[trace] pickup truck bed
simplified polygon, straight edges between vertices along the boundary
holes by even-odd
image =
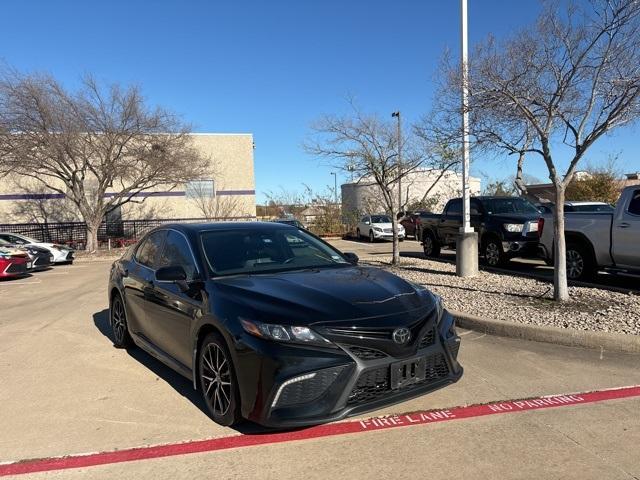
[[[587,279],[599,270],[603,270],[640,276],[640,186],[630,186],[623,190],[613,213],[565,213],[565,240],[567,247],[567,275],[569,279]],[[554,240],[553,236],[554,224],[553,214],[544,214],[540,241],[543,254],[548,263],[553,263]]]

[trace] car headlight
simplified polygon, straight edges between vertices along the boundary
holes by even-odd
[[[327,347],[328,346],[334,346],[331,342],[307,327],[301,326],[290,326],[274,324],[269,324],[247,319],[240,318],[240,322],[244,330],[250,334],[260,338],[276,341],[293,343],[310,344]]]
[[[503,224],[504,229],[508,232],[514,233],[523,231],[523,224]]]
[[[373,230],[379,232],[383,231],[382,230],[382,228],[378,227],[373,227]]]

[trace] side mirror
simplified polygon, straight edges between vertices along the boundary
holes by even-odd
[[[352,252],[347,252],[343,253],[343,255],[348,262],[354,265],[357,265],[359,261],[359,257],[354,253]]]
[[[185,270],[182,266],[167,266],[159,268],[156,272],[156,279],[161,282],[171,282],[186,281],[187,277]]]
[[[156,279],[158,282],[175,283],[182,292],[186,292],[189,290],[189,286],[187,282],[187,276],[185,271],[183,267],[178,265],[179,266],[171,266],[163,267],[159,268],[156,272]]]

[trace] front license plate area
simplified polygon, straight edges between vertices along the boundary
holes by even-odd
[[[393,363],[391,366],[391,389],[400,389],[421,381],[426,378],[426,357],[421,357],[405,361]]]

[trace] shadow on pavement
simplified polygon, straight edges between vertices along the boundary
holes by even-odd
[[[139,347],[135,346],[126,350],[130,356],[150,370],[160,378],[166,382],[180,394],[196,406],[204,415],[209,416],[203,399],[199,391],[194,389],[191,381],[176,372],[155,358]],[[109,309],[104,309],[93,314],[93,320],[96,327],[112,344],[113,342],[112,330],[109,322]],[[229,428],[243,434],[252,434],[252,435],[273,433],[273,430],[248,421],[244,421],[238,425]]]

